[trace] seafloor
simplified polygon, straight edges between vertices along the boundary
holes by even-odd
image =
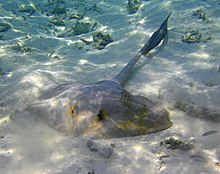
[[[186,1],[176,0],[111,0],[80,0],[0,0],[0,173],[68,174],[72,173],[87,174],[130,174],[134,173],[143,174],[150,173],[161,174],[220,173],[220,168],[220,49],[220,2],[216,0],[190,0]],[[26,115],[22,112],[26,106],[37,99],[45,91],[59,84],[68,83],[86,84],[104,79],[111,79],[135,54],[139,50],[170,12],[173,12],[168,22],[169,36],[167,46],[151,59],[142,58],[128,80],[125,88],[133,94],[143,95],[154,101],[161,101],[169,112],[173,127],[158,133],[142,136],[117,139],[89,141],[86,139],[67,137],[42,122],[36,122],[31,114]]]

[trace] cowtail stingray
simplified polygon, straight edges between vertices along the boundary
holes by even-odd
[[[42,118],[43,122],[45,122],[51,127],[66,134],[76,137],[105,138],[115,138],[142,135],[161,131],[173,126],[169,118],[169,114],[161,103],[152,102],[151,100],[141,96],[133,95],[122,87],[140,57],[146,54],[164,41],[168,34],[167,27],[167,22],[171,14],[171,12],[161,25],[159,29],[153,33],[149,40],[131,60],[115,77],[110,80],[105,80],[86,85],[82,85],[66,84],[58,86],[48,91],[37,99],[37,100],[28,107],[28,110]]]

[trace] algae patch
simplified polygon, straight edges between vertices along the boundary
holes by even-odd
[[[65,29],[65,30],[59,33],[58,36],[59,37],[63,37],[67,36],[68,37],[72,36],[79,35],[87,33],[91,31],[93,31],[97,24],[96,22],[90,22],[80,21],[76,21],[73,25],[72,27],[66,28]]]
[[[203,21],[207,21],[211,20],[208,18],[206,13],[201,9],[196,9],[198,10],[194,10],[192,14],[194,16]]]
[[[93,44],[93,48],[97,49],[101,50],[99,49],[104,49],[106,45],[107,45],[112,42],[113,42],[113,40],[109,34],[104,34],[100,32],[97,33],[93,35],[93,42],[94,40]]]
[[[132,14],[136,13],[139,8],[141,4],[141,1],[139,0],[128,0],[127,2],[127,6],[126,6],[128,14]]]
[[[206,37],[208,38],[203,38],[201,33],[197,30],[193,30],[189,32],[186,32],[182,37],[182,42],[184,42],[189,44],[191,43],[195,43],[206,42],[211,39],[211,36]]]
[[[34,7],[30,5],[24,5],[24,4],[19,7],[19,12],[23,12],[28,13],[31,15],[36,11]]]
[[[189,141],[192,141],[190,140],[181,140],[177,138],[173,137],[169,137],[165,139],[166,140],[161,141],[160,146],[164,146],[168,149],[172,149],[173,150],[178,149],[187,151],[188,150],[192,150],[194,147],[193,143]]]
[[[0,32],[4,32],[11,28],[10,24],[9,24],[5,22],[0,22]]]

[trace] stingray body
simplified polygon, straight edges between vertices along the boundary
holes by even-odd
[[[160,103],[155,103],[145,97],[133,95],[123,88],[122,85],[126,80],[139,58],[157,46],[167,35],[167,22],[170,14],[165,20],[157,31],[153,34],[149,40],[143,47],[125,67],[111,80],[105,80],[95,83],[87,85],[72,85],[74,84],[61,85],[47,92],[43,95],[35,102],[30,107],[31,111],[43,118],[51,127],[68,135],[72,135],[75,137],[110,138],[114,138],[143,135],[149,133],[157,132],[169,128],[172,124],[169,119],[168,113]]]

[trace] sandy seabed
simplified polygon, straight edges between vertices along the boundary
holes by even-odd
[[[138,10],[133,14],[128,14],[127,1],[123,0],[113,1],[102,1],[94,0],[88,1],[60,0],[10,0],[6,1],[0,0],[0,173],[68,174],[72,173],[87,174],[118,174],[147,173],[166,174],[215,173],[220,173],[220,106],[220,55],[219,51],[220,39],[220,3],[216,0],[205,0],[201,1],[189,0],[185,2],[176,0],[169,1],[163,0],[155,0],[141,1]],[[105,79],[110,79],[129,61],[148,39],[170,12],[172,12],[169,22],[169,40],[164,49],[150,60],[142,59],[131,75],[125,87],[131,93],[145,96],[156,101],[160,100],[170,113],[170,118],[173,123],[173,127],[161,132],[143,136],[103,140],[94,140],[89,143],[87,139],[73,138],[62,134],[52,129],[42,122],[36,122],[34,118],[22,112],[27,105],[35,100],[48,89],[57,85],[65,83],[78,83],[85,84]],[[97,32],[108,33],[114,41],[101,48],[92,40],[92,36]],[[70,30],[76,20],[89,24],[77,31]]]

